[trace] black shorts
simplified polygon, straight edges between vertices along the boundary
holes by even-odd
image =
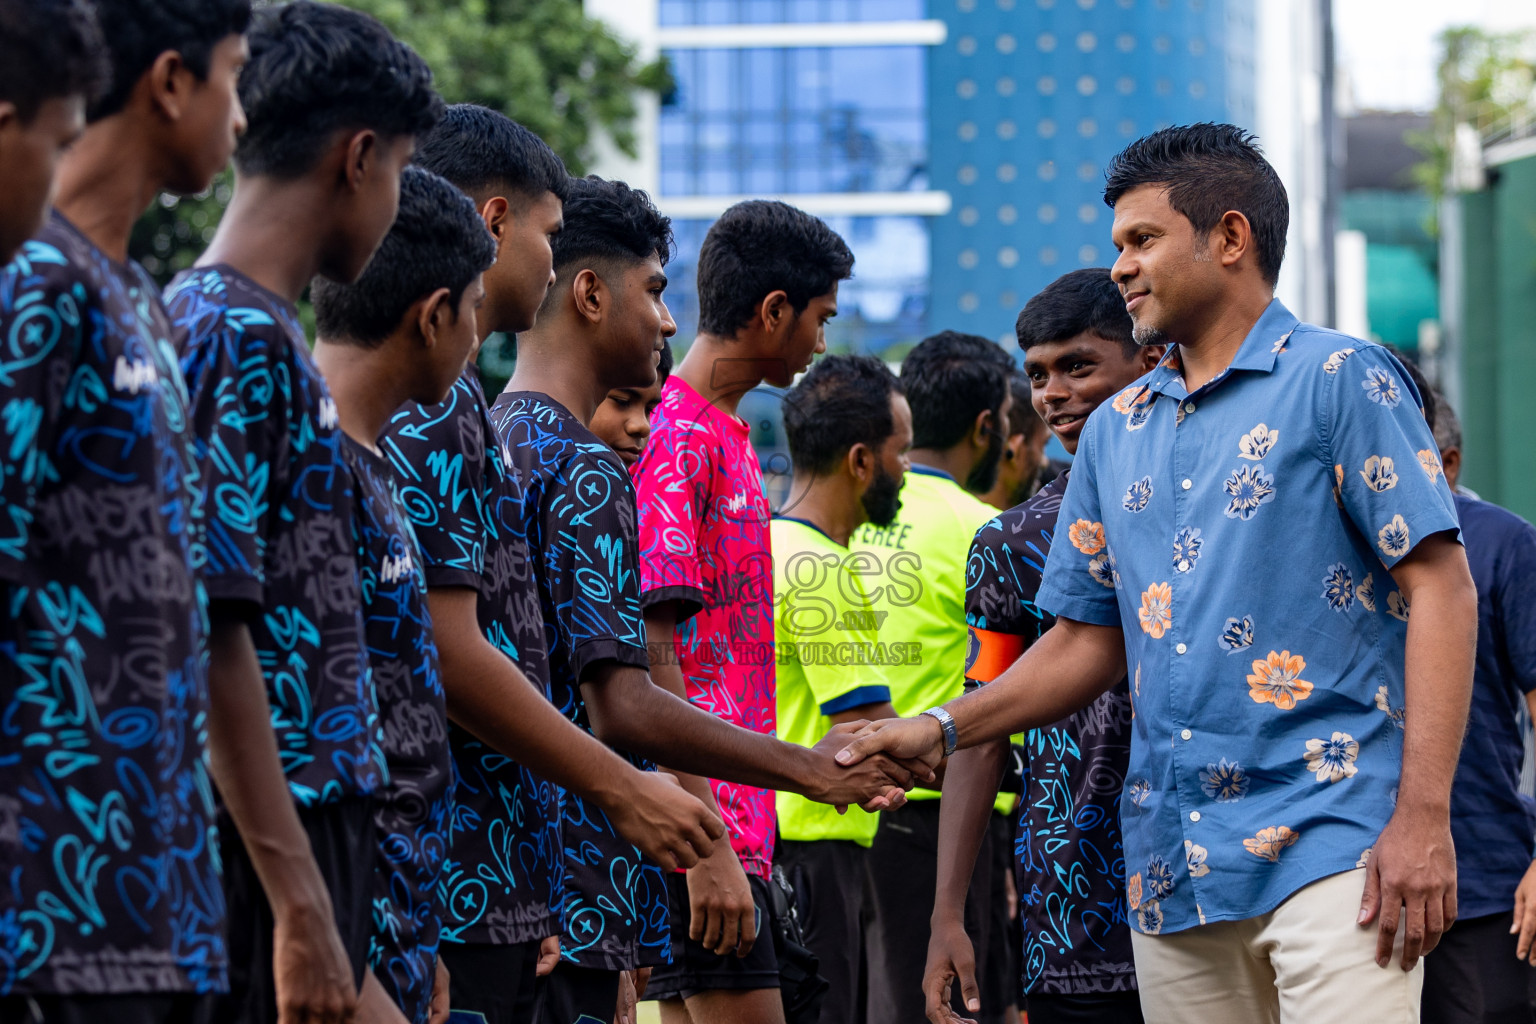
[[[219,1024],[271,1024],[279,1018],[273,976],[273,913],[240,837],[227,812],[221,809],[219,819],[227,910],[230,992],[219,999],[216,1013]],[[354,983],[360,987],[366,970],[371,922],[373,867],[378,851],[371,798],[356,797],[314,808],[300,808],[298,812],[320,874],[329,891],[335,923],[352,967]]]
[[[534,1024],[610,1024],[615,1015],[622,972],[579,967],[561,961],[552,973],[537,980],[535,988]]]
[[[0,997],[0,1024],[209,1024],[213,1020],[217,996],[186,993],[134,993],[119,995],[50,995]]]
[[[1529,963],[1514,956],[1518,937],[1510,934],[1514,912],[1508,910],[1495,914],[1457,920],[1441,938],[1436,948],[1424,957],[1424,976],[1421,1007],[1423,1024],[1527,1024],[1534,1020],[1530,999],[1533,970]]]
[[[858,1024],[866,1019],[866,994],[868,981],[867,934],[874,915],[873,893],[868,873],[868,849],[848,840],[793,841],[780,839],[775,858],[783,868],[795,893],[797,913],[805,944],[818,958],[818,973],[830,984],[822,1006],[822,1020],[828,1022],[846,1021]]]
[[[1094,993],[1071,995],[1029,995],[1026,1000],[1030,1024],[1144,1024],[1137,991],[1112,993]]]
[[[757,913],[757,937],[748,955],[742,959],[732,954],[720,956],[689,938],[690,908],[686,877],[683,872],[669,872],[666,876],[670,906],[672,964],[654,967],[645,996],[646,1000],[686,999],[705,991],[775,989],[780,988],[780,970],[775,948],[772,909],[767,880],[749,874],[748,879]]]
[[[439,955],[450,974],[450,1024],[526,1024],[533,1019],[535,1000],[535,976],[540,944],[535,941],[504,945],[446,942],[439,944]]]

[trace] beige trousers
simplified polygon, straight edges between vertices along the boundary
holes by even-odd
[[[1410,973],[1400,969],[1401,928],[1392,964],[1384,969],[1374,963],[1377,928],[1355,925],[1366,874],[1363,868],[1325,878],[1297,892],[1270,913],[1240,921],[1214,923],[1156,937],[1131,931],[1143,1016],[1151,1024],[1418,1024],[1423,980],[1422,959]]]

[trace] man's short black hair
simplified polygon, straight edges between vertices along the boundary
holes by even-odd
[[[0,100],[14,104],[23,123],[30,122],[44,101],[78,95],[90,101],[100,95],[110,82],[111,68],[94,12],[83,0],[0,0]]]
[[[657,386],[663,385],[671,374],[674,364],[674,354],[668,341],[664,340],[659,355],[657,369]]]
[[[631,188],[624,182],[608,180],[595,176],[570,179],[564,207],[564,227],[553,239],[553,267],[558,277],[590,268],[602,271],[603,265],[631,264],[645,260],[654,253],[665,266],[672,258],[673,238],[670,218],[660,213],[645,192]],[[551,289],[549,294],[552,298],[559,289]]]
[[[1125,307],[1125,301],[1108,268],[1095,267],[1074,270],[1054,280],[1028,301],[1016,320],[1016,334],[1020,348],[1027,353],[1029,348],[1036,345],[1067,340],[1085,332],[1122,345],[1127,358],[1133,358],[1141,350],[1133,335],[1133,323]]]
[[[420,168],[408,167],[402,175],[398,217],[359,279],[348,286],[317,277],[310,289],[320,337],[371,349],[381,344],[398,328],[410,307],[439,288],[449,288],[449,304],[456,311],[466,288],[495,261],[496,245],[470,199],[443,179]]]
[[[419,140],[415,162],[445,178],[472,197],[480,198],[492,190],[505,190],[514,198],[535,201],[550,191],[563,201],[567,195],[569,175],[563,162],[538,135],[499,112],[480,105],[462,103],[449,106],[435,128]]]
[[[1251,225],[1259,269],[1268,283],[1276,283],[1284,255],[1290,210],[1286,190],[1277,173],[1262,154],[1252,133],[1229,124],[1204,123],[1166,128],[1136,140],[1114,157],[1106,170],[1105,203],[1112,208],[1124,193],[1147,184],[1166,188],[1170,207],[1190,221],[1198,235],[1208,235],[1228,210],[1241,212]]]
[[[1016,368],[1010,371],[1009,380],[1009,390],[1012,400],[1008,421],[1008,436],[1024,435],[1026,439],[1033,438],[1046,429],[1046,424],[1035,411],[1032,402],[1032,385],[1027,375],[1021,370]]]
[[[783,405],[784,428],[794,468],[815,475],[829,474],[855,444],[861,443],[877,451],[895,430],[890,395],[901,392],[901,384],[882,361],[872,356],[830,355],[816,362],[786,394]]]
[[[422,134],[437,123],[444,107],[432,84],[432,74],[424,60],[371,16],[335,3],[296,1],[258,10],[249,35],[250,59],[241,76],[238,91],[250,126],[237,145],[234,160],[241,173],[291,179],[314,169],[338,131],[374,130],[387,139]]]
[[[753,199],[731,206],[710,228],[700,249],[697,268],[700,331],[728,338],[750,322],[763,299],[776,290],[784,290],[797,317],[813,299],[831,292],[837,282],[851,277],[854,257],[844,240],[823,221],[783,202]]]
[[[996,342],[981,336],[946,330],[923,340],[904,358],[900,380],[912,409],[915,448],[947,449],[962,441],[973,428],[977,417],[983,411],[999,412],[1008,393],[1009,377],[1015,364]]]
[[[251,18],[251,0],[93,0],[97,19],[111,60],[111,86],[88,107],[87,120],[94,122],[114,114],[124,108],[139,80],[163,52],[176,51],[185,65],[200,79],[206,79],[213,49],[228,36],[245,33]]]

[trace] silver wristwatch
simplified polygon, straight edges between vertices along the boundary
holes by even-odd
[[[957,727],[952,717],[943,707],[939,706],[926,710],[921,714],[931,717],[940,724],[943,738],[943,756],[947,757],[954,753],[958,744]]]

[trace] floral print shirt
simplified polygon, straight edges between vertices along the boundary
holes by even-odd
[[[1037,604],[1061,617],[1124,629],[1134,717],[1130,761],[1120,805],[1132,926],[1145,933],[1173,932],[1207,922],[1244,919],[1268,912],[1305,885],[1359,865],[1392,812],[1401,765],[1407,606],[1389,571],[1424,538],[1448,530],[1459,539],[1456,509],[1411,380],[1384,347],[1300,322],[1276,300],[1251,330],[1228,369],[1192,394],[1186,391],[1176,349],[1157,368],[1096,411],[1087,425],[1059,519],[1068,542],[1053,545]]]

